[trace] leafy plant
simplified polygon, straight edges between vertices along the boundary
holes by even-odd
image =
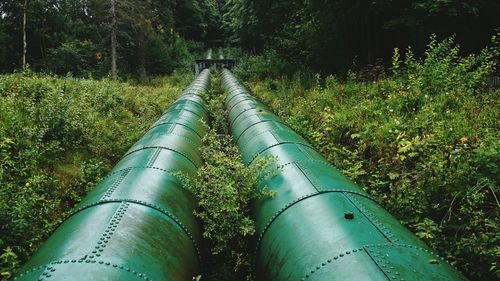
[[[433,36],[423,57],[418,59],[410,48],[403,56],[397,49],[393,57],[392,75],[369,83],[361,81],[351,72],[346,82],[340,83],[336,78],[326,78],[324,84],[302,85],[296,77],[292,80],[284,78],[268,79],[254,84],[254,93],[263,100],[294,129],[305,137],[328,160],[380,201],[394,215],[442,255],[446,257],[472,280],[495,280],[498,276],[498,256],[499,192],[500,156],[498,128],[499,112],[498,89],[487,87],[484,83],[486,77],[494,71],[499,53],[498,47],[487,48],[478,54],[462,57],[459,46],[450,38],[440,42]]]
[[[249,245],[255,233],[255,226],[250,214],[251,200],[264,196],[271,196],[265,189],[257,189],[256,187],[263,170],[272,172],[270,159],[262,159],[247,167],[241,160],[239,150],[228,133],[227,120],[227,115],[224,104],[225,95],[220,91],[219,80],[213,80],[216,88],[208,95],[209,103],[209,110],[213,125],[211,130],[207,125],[208,132],[204,138],[201,153],[204,165],[198,169],[196,176],[192,179],[185,178],[186,185],[192,190],[199,202],[200,210],[195,213],[201,220],[204,226],[203,237],[207,239],[210,250],[206,274],[209,280],[252,280],[251,259]]]
[[[36,74],[27,69],[20,73],[0,76],[0,230],[1,236],[0,243],[1,259],[0,270],[3,279],[9,279],[12,275],[29,257],[50,234],[60,221],[100,180],[109,169],[161,114],[168,105],[188,82],[189,77],[181,79],[175,74],[173,79],[164,78],[150,86],[141,86],[115,82],[104,79],[100,81],[45,76]]]

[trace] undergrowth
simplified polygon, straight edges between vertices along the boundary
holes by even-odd
[[[396,49],[391,74],[374,82],[361,82],[352,71],[345,82],[341,82],[335,77],[316,76],[311,83],[313,87],[305,87],[300,79],[267,79],[253,84],[254,92],[288,123],[296,131],[300,133],[333,164],[343,170],[345,174],[362,186],[416,234],[454,264],[472,280],[498,280],[500,273],[498,259],[500,252],[499,220],[500,146],[499,122],[500,116],[499,89],[488,88],[484,83],[485,78],[493,73],[499,54],[499,48],[489,48],[477,55],[461,57],[459,47],[450,39],[439,42],[433,37],[423,58],[417,59],[410,49],[403,55]]]
[[[0,76],[0,274],[2,279],[9,279],[50,234],[72,207],[80,201],[100,180],[109,169],[161,114],[191,78],[176,77],[151,81],[154,86],[141,86],[104,80],[100,81],[39,75],[27,70],[21,73]]]
[[[271,196],[265,189],[256,189],[260,170],[269,168],[270,160],[263,159],[248,167],[241,161],[239,150],[228,131],[227,113],[224,105],[225,95],[220,88],[220,78],[215,74],[212,78],[213,89],[204,98],[210,102],[208,106],[212,124],[203,140],[204,145],[201,149],[201,154],[204,164],[193,179],[185,179],[186,184],[195,195],[199,203],[200,209],[195,215],[201,220],[203,227],[203,236],[206,240],[209,253],[207,254],[203,280],[223,281],[238,280],[253,280],[252,267],[249,247],[255,233],[255,226],[250,214],[250,205],[253,199],[263,196]]]

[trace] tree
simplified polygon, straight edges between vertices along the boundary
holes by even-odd
[[[24,68],[26,65],[27,44],[26,33],[26,26],[27,16],[28,0],[24,0],[23,11],[23,28],[22,26],[23,32],[23,41],[22,60],[22,64]]]
[[[111,29],[110,27],[111,33],[111,75],[112,79],[116,79],[117,77],[117,51],[116,53],[117,45],[117,23],[116,4],[116,0],[111,0],[110,17],[111,15]]]

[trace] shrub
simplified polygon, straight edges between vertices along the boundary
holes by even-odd
[[[254,222],[250,215],[250,204],[253,199],[268,195],[265,189],[261,190],[255,188],[259,179],[259,173],[271,163],[268,159],[263,159],[248,167],[241,161],[239,150],[228,133],[227,116],[224,104],[225,95],[221,92],[219,83],[214,80],[215,88],[206,98],[210,100],[209,109],[213,125],[204,138],[201,153],[204,164],[193,179],[185,179],[187,187],[192,190],[199,202],[200,210],[195,215],[200,218],[204,226],[203,237],[207,239],[210,250],[210,257],[205,259],[209,262],[204,266],[208,269],[205,273],[207,280],[253,280],[251,268],[251,251],[248,247],[255,232]]]
[[[113,164],[145,131],[161,114],[163,110],[175,97],[186,84],[186,80],[179,80],[174,84],[168,79],[164,79],[155,86],[138,86],[106,80],[98,81],[69,78],[59,78],[33,74],[28,70],[22,73],[0,76],[0,234],[0,260],[2,277],[8,279],[18,268],[48,236],[70,209],[82,199],[100,180]]]
[[[303,135],[331,162],[375,197],[393,214],[443,256],[447,258],[473,280],[494,280],[499,277],[498,261],[499,243],[498,230],[500,205],[498,201],[499,169],[500,157],[498,127],[499,114],[498,89],[487,88],[483,83],[486,76],[494,71],[499,48],[489,48],[477,55],[461,57],[459,48],[450,38],[438,43],[433,37],[423,58],[417,59],[410,50],[402,59],[400,52],[395,52],[392,76],[368,83],[360,82],[352,73],[345,83],[340,83],[333,77],[326,78],[324,83],[316,83],[311,87],[304,87],[294,79],[268,79],[254,85],[255,94],[273,108],[290,126]]]

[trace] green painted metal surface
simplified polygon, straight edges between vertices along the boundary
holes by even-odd
[[[270,156],[277,157],[278,164],[281,168],[275,176],[264,176],[257,188],[265,187],[275,192],[274,196],[257,200],[253,207],[257,236],[255,251],[257,281],[314,280],[392,280],[408,281],[425,280],[466,280],[461,274],[442,258],[433,253],[428,247],[387,212],[361,188],[349,180],[330,164],[301,137],[287,126],[262,103],[250,95],[249,91],[227,70],[223,70],[223,86],[228,94],[226,102],[233,138],[239,145],[243,161],[249,165],[258,158]]]
[[[200,230],[196,219],[193,214],[197,204],[192,194],[183,187],[178,177],[180,172],[191,176],[201,164],[199,148],[202,144],[201,139],[205,132],[202,120],[207,121],[208,116],[205,101],[198,95],[209,87],[209,70],[204,70],[163,115],[136,144],[132,146],[110,173],[104,178],[72,212],[21,270],[15,280],[170,280],[174,281],[191,280],[199,274],[200,260]]]

